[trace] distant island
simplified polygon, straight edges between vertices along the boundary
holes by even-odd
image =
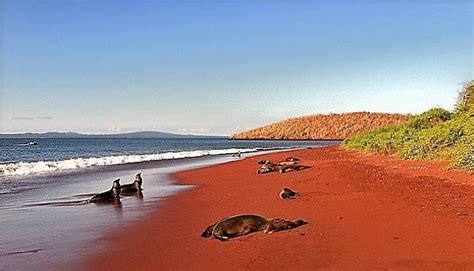
[[[230,139],[245,140],[257,139],[280,140],[342,140],[361,132],[377,129],[383,127],[402,124],[408,120],[409,116],[401,114],[376,113],[364,112],[355,112],[340,114],[314,115],[288,119],[244,132],[233,134]]]
[[[142,139],[146,138],[161,139],[198,138],[227,138],[223,136],[207,136],[201,135],[179,134],[170,133],[153,131],[141,131],[139,132],[120,133],[114,134],[85,134],[73,132],[56,132],[34,133],[22,133],[4,134],[0,134],[0,139],[5,138],[102,138],[117,139],[121,138],[126,139],[134,139],[132,138]]]

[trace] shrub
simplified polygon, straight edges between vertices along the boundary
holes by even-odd
[[[408,125],[410,128],[417,129],[425,129],[430,128],[437,124],[438,123],[443,122],[450,119],[452,114],[448,111],[444,109],[440,108],[433,108],[428,111],[421,114],[413,117],[409,119]]]
[[[459,92],[457,101],[456,106],[456,110],[459,111],[466,111],[473,108],[474,104],[474,80],[470,80],[472,81],[465,82],[462,89]]]
[[[362,133],[345,140],[344,145],[349,148],[371,153],[384,154],[393,154],[406,159],[437,160],[449,160],[452,166],[467,169],[465,170],[474,171],[474,108],[469,109],[456,113],[451,113],[443,109],[435,108],[416,116],[414,116],[405,124]]]

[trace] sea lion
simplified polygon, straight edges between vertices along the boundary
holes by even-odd
[[[263,230],[268,228],[268,233],[294,228],[307,223],[302,220],[292,221],[286,221],[282,219],[274,219],[270,220],[258,215],[238,215],[226,218],[225,218],[216,223],[209,226],[202,232],[201,237],[204,238],[208,238],[212,236],[221,241],[225,241],[232,238]],[[303,222],[296,222],[301,221]]]
[[[201,235],[201,237],[206,238],[213,236],[217,239],[223,241],[227,240],[231,238],[250,233],[263,230],[268,221],[267,219],[261,216],[255,215],[238,215],[222,219],[218,223],[208,226],[205,230]]]
[[[288,221],[281,219],[276,219],[270,220],[264,228],[263,232],[269,234],[271,233],[294,228],[298,227],[302,225],[308,224],[308,222],[301,220]]]
[[[296,171],[305,169],[309,168],[309,166],[299,165],[289,165],[287,166],[282,166],[279,170],[280,173],[285,173],[291,171]]]
[[[257,174],[262,174],[269,173],[274,171],[278,171],[281,167],[280,165],[276,165],[271,163],[266,164],[262,165],[260,169],[258,171],[257,169]]]
[[[288,199],[294,199],[300,194],[286,187],[284,187],[280,193],[279,196],[280,198],[285,200]]]
[[[256,163],[260,165],[272,164],[272,162],[268,160],[261,160]]]
[[[292,166],[298,164],[298,162],[294,161],[282,161],[284,162],[279,162],[278,165],[283,166]]]
[[[105,202],[110,201],[119,200],[120,196],[121,188],[120,183],[120,179],[115,179],[117,180],[114,180],[112,188],[108,191],[97,194],[92,197],[89,201],[90,202],[98,203],[99,202]]]
[[[288,157],[284,160],[288,162],[295,162],[300,161],[300,159],[295,157]]]
[[[267,165],[272,165],[270,164],[262,164],[262,167],[261,165],[260,169],[257,170],[257,174],[264,174],[270,172],[271,172],[271,168]]]
[[[236,157],[240,158],[241,156],[241,152],[240,151],[238,152],[233,154],[232,157]]]
[[[272,171],[272,169],[270,168],[265,167],[265,168],[263,167],[257,170],[257,174],[263,174],[268,173]]]
[[[142,187],[141,189],[143,180],[141,176],[141,173],[137,173],[135,177],[134,182],[129,184],[123,185],[121,187],[121,193],[124,194],[134,194],[134,193],[142,191],[143,190]]]

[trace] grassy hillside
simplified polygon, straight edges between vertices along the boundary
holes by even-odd
[[[290,119],[265,126],[248,131],[232,135],[231,139],[280,139],[309,140],[324,139],[328,140],[333,139],[344,139],[355,134],[365,131],[387,126],[400,124],[405,122],[409,116],[398,114],[372,113],[363,112],[355,113],[319,115],[308,116]]]
[[[470,171],[474,171],[474,117],[473,94],[474,86],[473,81],[467,83],[459,95],[458,102],[454,113],[440,108],[435,108],[419,115],[411,117],[407,123],[400,125],[362,133],[345,140],[344,145],[349,148],[371,153],[390,155],[395,155],[407,159],[432,160],[445,160],[450,161],[451,165],[455,167],[463,168]]]

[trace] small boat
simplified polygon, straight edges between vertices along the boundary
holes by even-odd
[[[23,144],[20,145],[24,146],[31,146],[38,145],[38,142],[36,141],[30,141],[30,142]]]

